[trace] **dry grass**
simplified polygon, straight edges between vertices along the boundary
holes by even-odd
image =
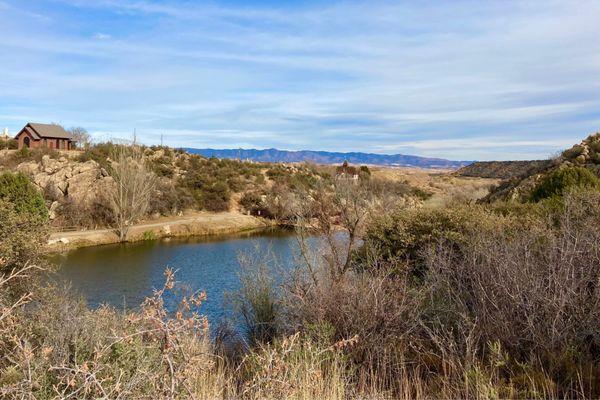
[[[474,201],[483,197],[488,194],[491,187],[499,183],[499,179],[478,178],[464,177],[455,175],[453,170],[435,170],[415,168],[385,167],[372,167],[372,176],[386,180],[404,182],[433,194],[433,196],[424,203],[425,206],[434,207],[442,207],[457,202]]]

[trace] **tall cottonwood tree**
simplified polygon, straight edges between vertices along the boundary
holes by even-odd
[[[112,210],[115,223],[115,229],[120,241],[125,241],[130,227],[137,222],[147,214],[152,196],[156,187],[156,177],[147,164],[144,158],[143,151],[136,145],[130,146],[118,145],[113,152],[110,173],[115,183],[109,195]]]

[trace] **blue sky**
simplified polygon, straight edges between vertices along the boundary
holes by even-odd
[[[86,127],[98,140],[130,137],[134,127],[143,143],[159,143],[161,132],[170,146],[230,148],[244,147],[416,154],[454,159],[522,159],[546,157],[600,129],[600,1],[466,1],[326,2],[234,1],[222,2],[123,0],[0,0],[0,127],[7,126],[13,134],[28,121]]]

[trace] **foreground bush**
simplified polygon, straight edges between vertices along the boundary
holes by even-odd
[[[428,257],[429,276],[425,291],[427,295],[427,324],[431,330],[446,338],[445,342],[460,346],[465,337],[473,340],[473,344],[464,343],[461,351],[483,360],[496,357],[490,344],[501,352],[502,364],[498,371],[524,398],[540,394],[570,397],[587,395],[594,397],[600,395],[600,310],[600,291],[596,285],[600,280],[600,235],[596,227],[600,222],[600,195],[593,193],[567,195],[564,210],[559,217],[560,228],[540,231],[501,232],[493,235],[483,231],[471,236],[460,253],[442,243]]]
[[[40,261],[39,249],[44,245],[47,232],[47,210],[41,196],[25,176],[21,174],[3,173],[0,177],[0,282],[7,281],[0,295],[6,301],[13,300],[11,296],[23,296],[28,297],[28,286],[33,286],[36,266]]]
[[[365,245],[354,262],[355,268],[333,280],[326,264],[315,280],[310,274],[297,277],[289,289],[286,314],[296,327],[330,326],[335,340],[356,335],[360,338],[349,354],[349,364],[357,370],[352,376],[360,392],[390,393],[394,396],[420,397],[424,394],[448,398],[484,397],[519,398],[543,397],[594,398],[600,395],[600,251],[600,194],[593,191],[566,194],[563,208],[536,210],[544,206],[517,207],[514,214],[508,209],[462,206],[441,210],[399,211],[372,224],[365,239]]]
[[[20,212],[18,205],[27,200],[26,190],[8,200],[0,199],[0,355],[0,397],[4,399],[34,398],[39,399],[65,398],[184,399],[246,398],[251,399],[278,398],[343,398],[345,366],[341,351],[351,343],[343,341],[334,346],[296,335],[286,339],[279,339],[272,345],[259,345],[234,364],[215,351],[209,338],[207,320],[197,312],[205,297],[204,293],[195,293],[182,299],[177,310],[167,311],[164,305],[164,296],[175,288],[174,274],[167,269],[165,285],[133,312],[121,312],[109,307],[92,310],[70,296],[65,288],[41,285],[32,279],[32,272],[44,266],[38,252],[45,238],[44,226],[35,214]]]
[[[109,307],[89,311],[83,303],[64,296],[64,290],[49,288],[39,291],[29,309],[16,312],[0,324],[1,351],[11,356],[0,360],[0,397],[9,399],[34,398],[67,398],[90,399],[102,398],[151,399],[214,399],[218,398],[271,399],[293,398],[298,399],[343,399],[348,385],[348,372],[343,350],[352,346],[355,340],[345,340],[331,344],[298,334],[279,339],[271,345],[259,345],[233,365],[215,351],[209,339],[207,321],[195,312],[205,297],[200,293],[182,300],[181,307],[172,315],[164,307],[164,295],[174,287],[173,275],[168,270],[165,286],[142,304],[140,310],[125,314]]]
[[[223,386],[212,383],[220,379],[210,347],[206,334],[208,325],[202,317],[187,309],[180,310],[175,318],[169,318],[163,304],[163,294],[173,286],[172,275],[168,273],[166,286],[143,303],[139,311],[125,314],[107,307],[90,312],[83,303],[66,298],[57,290],[47,289],[38,293],[29,310],[13,316],[14,322],[11,331],[3,337],[3,350],[11,357],[2,361],[0,379],[0,393],[5,398],[21,398],[31,396],[38,398],[183,398],[202,391],[215,391],[206,393],[208,398],[220,395]],[[185,301],[194,310],[203,297],[193,296]]]

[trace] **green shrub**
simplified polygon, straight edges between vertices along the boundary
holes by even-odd
[[[158,188],[158,192],[151,204],[150,210],[150,214],[157,213],[161,215],[173,215],[187,209],[193,208],[196,201],[190,190],[185,187],[175,185],[168,183],[170,184],[160,184]]]
[[[108,169],[109,165],[108,160],[111,154],[115,154],[115,148],[119,145],[108,142],[104,143],[99,143],[95,145],[85,149],[85,151],[79,156],[78,161],[81,162],[85,162],[91,160],[95,161],[103,167]]]
[[[0,197],[0,276],[5,276],[11,271],[20,269],[24,267],[29,263],[35,263],[39,260],[38,256],[39,250],[43,245],[46,237],[47,229],[47,225],[41,221],[38,216],[27,213],[21,213],[16,210],[21,207],[15,207],[15,204]],[[15,287],[21,288],[21,282],[11,285]],[[15,293],[20,293],[20,288]]]
[[[589,147],[593,152],[599,152],[600,154],[600,140],[598,140],[596,141],[590,142]]]
[[[417,187],[413,187],[415,188],[412,188],[412,194],[419,199],[423,201],[427,200],[433,196],[434,195],[430,192],[429,192]]]
[[[195,191],[195,195],[199,208],[214,212],[229,211],[229,202],[231,194],[227,185],[225,182],[215,182],[215,183],[204,185],[202,188]]]
[[[232,304],[241,319],[247,339],[253,346],[270,342],[276,337],[280,327],[278,321],[280,306],[274,278],[269,267],[272,261],[268,257],[268,253],[257,252],[253,253],[241,253],[238,257],[241,268],[239,275],[240,283],[240,289],[231,295]]]
[[[27,177],[23,174],[3,173],[0,177],[0,260],[5,263],[0,262],[0,273],[24,266],[29,261],[34,263],[37,259],[38,249],[42,246],[45,239],[48,216],[48,212],[41,195],[33,186]]]
[[[412,274],[416,277],[422,277],[424,273],[423,266],[424,260],[428,253],[439,244],[443,243],[460,245],[464,243],[473,232],[485,230],[491,231],[507,224],[509,220],[497,214],[490,213],[481,206],[458,206],[443,209],[433,208],[426,208],[407,210],[399,210],[376,220],[368,227],[364,240],[364,244],[356,255],[357,265],[367,265],[366,260],[375,256],[384,262],[378,266],[407,262]]]
[[[35,188],[28,178],[21,173],[14,174],[9,172],[0,174],[0,199],[5,201],[11,203],[17,213],[41,219],[46,220],[49,215],[42,196]]]
[[[142,235],[142,240],[147,241],[152,241],[157,239],[155,232],[151,231],[144,231]]]
[[[284,167],[278,164],[277,164],[272,167],[266,171],[266,175],[271,179],[276,180],[285,178],[285,177],[287,173]]]
[[[235,176],[228,178],[227,183],[228,187],[234,192],[241,192],[245,187],[246,186],[244,181],[241,177]]]
[[[25,176],[21,174],[3,173],[0,177],[0,276],[4,277],[13,272],[24,268],[30,263],[40,264],[39,250],[44,244],[47,232],[47,211],[41,196]],[[35,274],[31,273],[24,279],[15,279],[8,284],[8,291],[10,296],[19,296],[27,290],[27,286],[33,284]],[[0,289],[0,299],[5,295]]]
[[[572,148],[568,149],[563,152],[563,157],[564,157],[568,159],[573,159],[582,154],[584,149],[583,146],[579,145],[574,145]]]
[[[262,203],[262,197],[260,193],[256,192],[247,192],[243,194],[240,200],[240,205],[247,211],[253,214],[258,210],[263,208]]]
[[[172,178],[173,176],[173,167],[170,165],[155,162],[151,164],[152,171],[158,176],[166,178]]]
[[[0,150],[8,149],[9,150],[14,150],[18,148],[18,144],[17,140],[13,139],[9,139],[5,142],[0,142]]]
[[[545,178],[534,190],[531,196],[531,200],[535,202],[554,197],[561,197],[567,191],[578,188],[600,189],[600,179],[586,168],[580,167],[567,167],[557,169]]]

